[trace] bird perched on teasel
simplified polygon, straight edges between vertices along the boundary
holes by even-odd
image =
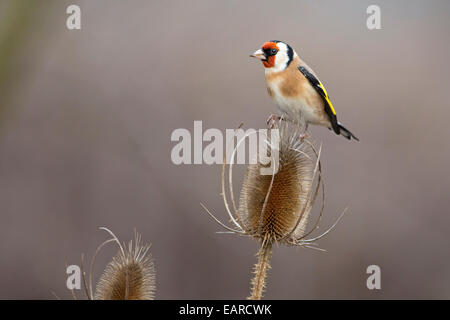
[[[265,70],[265,75],[267,90],[271,98],[282,112],[286,120],[298,122],[304,122],[306,125],[311,124],[324,126],[334,131],[337,135],[341,135],[350,140],[352,138],[359,141],[357,137],[342,125],[337,119],[336,113],[325,88],[313,71],[302,61],[294,50],[287,44],[281,41],[273,40],[263,44],[262,48],[259,49],[249,56],[262,60]],[[268,120],[274,120],[279,117],[272,115]]]

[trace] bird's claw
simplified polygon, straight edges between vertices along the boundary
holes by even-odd
[[[269,127],[270,128],[274,128],[275,124],[281,120],[281,117],[277,115],[273,114],[271,114],[267,120],[266,122]]]
[[[303,130],[303,132],[299,134],[299,140],[303,141],[305,139],[309,137],[309,132],[305,130],[304,132]]]

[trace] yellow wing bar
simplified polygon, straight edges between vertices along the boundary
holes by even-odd
[[[334,115],[336,115],[335,109],[334,108],[330,100],[329,101],[329,97],[325,88],[322,83],[318,79],[319,83],[320,87],[321,87],[325,94],[325,98],[329,105]]]

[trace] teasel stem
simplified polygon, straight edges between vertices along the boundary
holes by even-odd
[[[254,277],[251,282],[252,286],[250,294],[249,300],[258,300],[262,299],[264,290],[266,285],[267,272],[270,268],[270,261],[272,253],[272,242],[266,238],[262,242],[259,250],[257,254],[258,260],[254,267]]]

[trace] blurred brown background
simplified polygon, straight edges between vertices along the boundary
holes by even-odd
[[[248,296],[251,265],[255,264],[256,241],[236,236],[214,233],[220,228],[205,215],[199,204],[200,200],[226,221],[220,190],[220,165],[172,165],[170,133],[177,128],[193,129],[193,120],[203,120],[203,128],[233,128],[243,121],[246,127],[260,128],[275,109],[266,93],[262,65],[247,56],[267,40],[278,39],[288,42],[320,76],[329,91],[341,121],[361,139],[361,143],[349,142],[323,128],[311,128],[316,141],[323,142],[323,161],[327,191],[325,227],[348,205],[349,212],[335,230],[319,244],[327,253],[303,249],[275,247],[266,299],[363,298],[450,298],[449,206],[450,158],[448,83],[450,47],[450,1],[189,1],[56,1],[0,0],[0,298],[52,299],[51,290],[64,298],[71,297],[65,286],[65,262],[78,265],[83,251],[90,257],[107,235],[96,228],[107,225],[123,241],[131,239],[134,226],[151,243],[157,269],[157,299],[236,299]],[[66,28],[66,8],[70,3],[82,6],[82,30],[72,32]],[[382,267],[382,290],[369,291],[366,287],[366,268],[373,263]],[[382,30],[369,31],[366,27],[366,8],[371,4],[380,5]],[[97,277],[116,250],[111,245],[100,254],[96,267]]]

